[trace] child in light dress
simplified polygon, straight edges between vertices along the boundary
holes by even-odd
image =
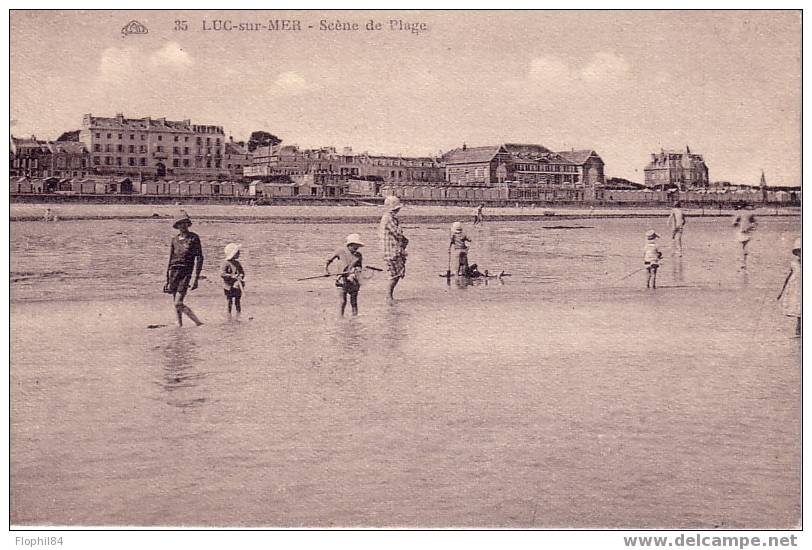
[[[235,243],[229,243],[224,250],[225,256],[224,261],[221,267],[221,276],[223,280],[224,295],[227,301],[227,312],[230,318],[233,306],[236,310],[237,318],[241,313],[241,299],[243,295],[245,284],[245,272],[243,267],[238,260],[240,256],[240,245]]]
[[[790,264],[790,271],[785,280],[781,291],[777,299],[781,301],[782,313],[787,316],[796,318],[796,323],[795,336],[801,336],[801,288],[802,280],[801,271],[802,267],[801,262],[802,255],[801,250],[801,238],[795,240],[792,252],[794,257]]]
[[[646,232],[646,243],[644,249],[644,263],[647,274],[647,288],[656,288],[656,277],[659,266],[659,262],[662,257],[662,253],[657,246],[656,239],[660,237],[653,229]]]

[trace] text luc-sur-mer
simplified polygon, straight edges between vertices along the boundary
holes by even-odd
[[[274,19],[262,21],[238,21],[227,19],[204,19],[200,23],[202,31],[229,32],[252,32],[265,31],[288,32],[298,32],[310,30],[317,30],[323,32],[368,32],[385,31],[406,32],[416,35],[428,32],[429,28],[428,24],[424,22],[412,22],[399,19],[391,19],[379,21],[371,19],[363,22],[335,19],[320,19],[317,24],[304,23],[297,19]],[[174,20],[174,31],[182,32],[192,30],[188,20]]]

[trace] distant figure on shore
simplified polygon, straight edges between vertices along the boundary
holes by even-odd
[[[473,225],[477,225],[484,221],[483,209],[485,204],[481,203],[475,208],[474,216]]]
[[[335,284],[338,288],[339,298],[339,315],[343,317],[345,311],[348,294],[350,299],[351,308],[353,317],[358,315],[358,295],[360,288],[360,273],[363,268],[363,259],[359,248],[365,246],[358,234],[353,233],[346,237],[345,244],[334,252],[327,261],[325,270],[328,274],[330,266],[334,260],[339,260],[339,274]]]
[[[740,206],[736,206],[737,212],[732,225],[737,227],[736,235],[736,239],[741,245],[741,269],[746,269],[748,252],[747,251],[747,246],[752,237],[752,233],[758,225],[752,212],[744,211]]]
[[[456,271],[457,275],[466,275],[468,268],[468,243],[472,242],[464,233],[461,221],[452,223],[452,232],[448,250],[449,256],[449,271],[452,264],[456,267]]]
[[[682,257],[683,250],[682,241],[683,230],[686,220],[679,201],[675,201],[667,222],[668,226],[672,231],[672,253]]]
[[[203,324],[184,302],[187,291],[194,290],[198,287],[198,279],[202,269],[203,257],[201,241],[198,235],[188,230],[192,223],[187,213],[181,210],[181,216],[172,224],[180,233],[173,238],[170,245],[170,255],[166,275],[165,292],[173,295],[174,304],[178,326],[182,326],[184,313],[198,326]]]
[[[232,314],[232,306],[236,311],[236,315],[238,319],[241,314],[241,300],[245,283],[245,272],[243,267],[238,260],[240,256],[240,245],[235,243],[228,243],[224,249],[224,261],[221,267],[221,271],[220,275],[223,280],[225,297],[227,302],[227,313],[230,318]]]
[[[403,205],[397,196],[387,196],[383,205],[387,210],[381,219],[379,230],[382,242],[384,259],[390,276],[387,299],[388,304],[392,305],[394,301],[393,292],[399,281],[405,277],[406,251],[408,240],[403,234],[397,215]]]
[[[647,274],[647,288],[656,288],[656,277],[659,266],[659,262],[662,257],[662,253],[657,246],[656,239],[660,237],[653,229],[646,232],[646,243],[644,249],[644,263]]]
[[[54,222],[58,221],[58,217],[56,213],[50,208],[46,208],[46,210],[44,216],[44,221],[47,222]]]
[[[801,336],[802,330],[801,294],[802,276],[802,262],[801,239],[797,238],[794,243],[792,253],[794,257],[790,264],[790,270],[784,282],[782,289],[777,298],[781,303],[782,311],[784,315],[796,318],[795,336]]]

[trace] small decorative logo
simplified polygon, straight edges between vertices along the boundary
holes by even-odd
[[[149,32],[146,26],[136,20],[132,20],[124,26],[121,30],[122,36],[127,36],[133,34],[146,34]]]

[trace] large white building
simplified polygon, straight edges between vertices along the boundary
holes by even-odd
[[[207,180],[224,179],[230,176],[226,160],[226,141],[222,126],[192,124],[190,120],[176,121],[150,117],[131,119],[119,113],[114,117],[95,117],[90,114],[84,115],[79,139],[89,151],[91,168],[94,173],[148,178],[187,179]]]

